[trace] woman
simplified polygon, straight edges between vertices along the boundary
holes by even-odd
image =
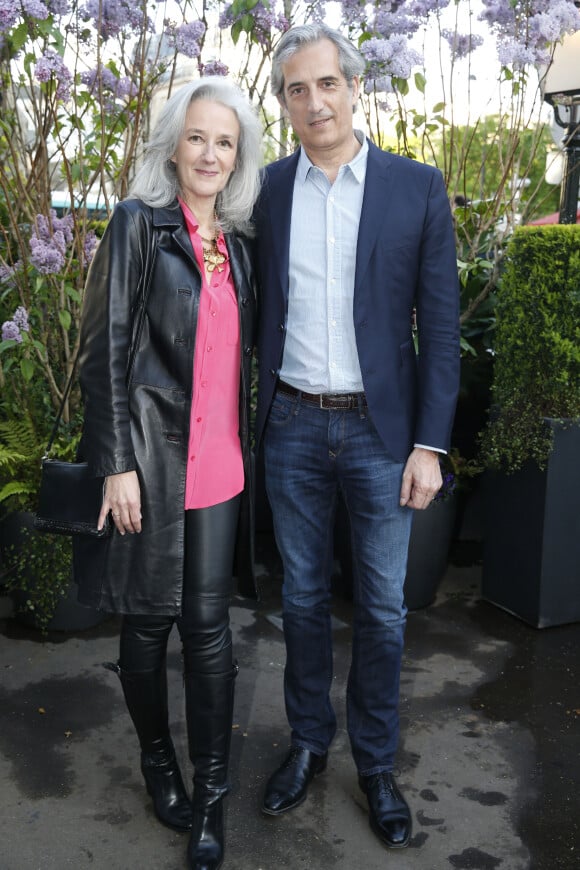
[[[111,515],[116,531],[106,540],[75,542],[75,568],[81,602],[123,615],[118,669],[127,705],[140,741],[142,772],[159,821],[177,830],[191,831],[187,865],[196,870],[216,870],[223,862],[222,799],[226,793],[235,672],[228,615],[236,539],[239,582],[252,587],[250,517],[249,383],[255,313],[255,296],[246,235],[259,186],[261,131],[255,114],[239,89],[221,77],[205,77],[183,87],[169,100],[162,111],[128,199],[117,206],[98,249],[88,277],[81,335],[80,378],[86,412],[81,452],[96,475],[106,477],[100,525]],[[177,763],[168,725],[166,658],[168,635],[176,622],[183,647],[188,744],[195,771],[192,802],[188,798]]]

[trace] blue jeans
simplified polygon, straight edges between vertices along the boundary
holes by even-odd
[[[323,410],[303,402],[301,398],[276,393],[264,437],[266,487],[272,509],[275,535],[284,567],[283,619],[287,656],[284,681],[286,711],[292,731],[292,744],[319,754],[326,752],[336,732],[336,717],[330,701],[333,661],[330,613],[333,526],[338,487],[342,492],[350,519],[353,560],[353,621],[352,657],[347,688],[347,725],[353,755],[358,772],[364,775],[393,770],[399,734],[398,696],[406,614],[403,593],[412,511],[399,505],[403,463],[391,459],[365,408],[346,411]]]

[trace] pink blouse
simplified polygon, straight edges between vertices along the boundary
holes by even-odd
[[[208,282],[204,268],[200,265],[202,279],[195,344],[193,375],[193,394],[191,408],[185,499],[185,509],[204,508],[223,502],[240,493],[244,486],[243,460],[239,432],[240,340],[240,333],[237,298],[230,271],[228,255],[222,232],[217,242],[219,252],[226,256],[226,261],[211,273]],[[180,203],[198,263],[203,265],[203,250],[197,219],[181,197]]]

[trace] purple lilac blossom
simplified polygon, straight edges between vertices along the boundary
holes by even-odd
[[[72,242],[74,221],[72,214],[66,215],[62,218],[57,217],[55,211],[51,209],[50,216],[50,223],[44,215],[38,215],[36,221],[36,233],[32,234],[30,241],[31,255],[30,260],[41,274],[52,274],[60,271],[64,267],[66,247]]]
[[[371,38],[361,45],[361,52],[366,59],[370,66],[368,77],[375,80],[380,76],[388,75],[399,78],[409,78],[413,67],[421,61],[420,55],[410,47],[406,38],[400,35],[394,35],[388,39]]]
[[[40,0],[22,0],[22,6],[23,10],[28,16],[42,20],[46,19],[49,15],[49,11],[45,3]]]
[[[72,76],[61,57],[56,52],[51,49],[47,49],[44,55],[37,60],[35,68],[35,75],[39,82],[49,82],[53,76],[57,81],[56,97],[64,102],[69,100],[72,80]]]
[[[20,16],[22,7],[20,2],[15,2],[15,0],[0,0],[0,32],[6,32],[13,26]]]
[[[141,5],[127,0],[88,0],[87,4],[81,11],[81,15],[85,20],[92,19],[99,34],[103,40],[115,37],[126,31],[141,32],[144,22],[144,13]],[[153,25],[151,20],[147,18],[147,29],[153,31]]]
[[[271,47],[271,34],[272,30],[276,30],[280,32],[285,32],[290,26],[288,21],[284,15],[275,13],[270,9],[265,7],[260,1],[253,8],[251,13],[254,20],[253,34],[261,45]],[[232,3],[224,9],[220,16],[219,23],[219,28],[224,29],[230,27],[238,20],[242,18],[246,13],[243,11],[236,15],[232,14]]]
[[[23,342],[22,341],[22,336],[19,328],[17,324],[13,321],[7,321],[2,324],[1,336],[3,341],[9,340],[13,340],[19,343]]]
[[[118,110],[117,100],[131,99],[138,89],[128,76],[117,77],[108,67],[100,66],[99,68],[81,73],[81,82],[86,85],[91,94],[99,93],[99,87],[102,92],[102,107],[105,112],[112,112]]]
[[[15,311],[13,315],[13,321],[22,332],[28,332],[29,330],[28,314],[26,310],[23,306],[18,306]]]
[[[89,230],[86,235],[84,242],[83,251],[84,260],[83,267],[86,270],[92,261],[98,242],[98,238],[93,230]]]
[[[188,24],[184,24],[176,28],[170,36],[170,41],[172,41],[177,51],[191,58],[195,58],[199,56],[201,49],[200,42],[204,35],[206,30],[206,26],[201,20],[197,20]]]
[[[457,59],[464,58],[478,47],[483,44],[483,37],[472,33],[463,35],[453,30],[442,30],[442,36],[448,43],[453,57]]]
[[[225,64],[218,60],[211,60],[202,66],[202,76],[227,76],[229,73],[229,68]]]
[[[53,274],[59,272],[63,267],[65,263],[65,257],[63,252],[64,246],[64,241],[61,234],[55,233],[53,238],[53,242],[49,244],[33,235],[30,240],[31,255],[30,258],[32,263],[41,274]],[[61,238],[57,238],[60,234]]]
[[[442,10],[448,6],[451,0],[412,0],[409,3],[409,14],[421,17],[427,17],[430,13]]]
[[[0,282],[3,283],[7,281],[12,278],[14,272],[14,268],[4,263],[0,263]]]
[[[544,63],[549,62],[550,46],[568,32],[580,29],[580,11],[575,4],[575,0],[495,0],[482,0],[484,8],[480,16],[498,35],[498,53],[500,61],[503,65],[513,64]]]
[[[342,10],[342,20],[347,26],[358,25],[367,20],[367,12],[363,0],[342,0],[341,6]]]
[[[70,11],[70,0],[47,0],[47,6],[50,12],[55,15],[62,16],[68,14]]]

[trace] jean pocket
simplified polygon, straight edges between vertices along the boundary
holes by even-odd
[[[277,426],[283,426],[289,423],[298,411],[298,404],[297,399],[277,394],[274,397],[269,414],[268,423]]]

